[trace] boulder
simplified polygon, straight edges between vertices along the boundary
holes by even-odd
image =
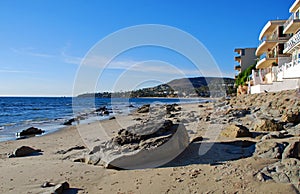
[[[191,142],[191,143],[203,141],[203,137],[201,136],[197,136],[193,138]]]
[[[102,106],[102,107],[96,109],[95,112],[102,112],[107,111],[107,110],[106,106]]]
[[[17,134],[19,136],[30,136],[37,135],[41,134],[45,132],[44,130],[33,127],[31,127],[29,128],[24,130]]]
[[[63,123],[63,125],[73,125],[71,124],[77,120],[74,118],[72,118]]]
[[[288,146],[285,149],[282,156],[283,159],[291,158],[295,158],[300,159],[300,141],[298,140],[296,141],[290,142]]]
[[[283,124],[275,121],[276,120],[270,119],[261,119],[257,122],[259,123],[256,123],[254,127],[254,131],[279,131],[283,130]]]
[[[101,158],[100,164],[103,164],[105,168],[126,169],[138,169],[158,167],[165,164],[173,159],[181,153],[189,144],[189,138],[185,128],[183,125],[175,124],[170,120],[158,119],[153,119],[141,124],[136,124],[120,130],[117,135],[108,141],[103,143],[99,146],[95,146],[91,154],[96,154],[96,159]],[[91,161],[96,161],[94,157]]]
[[[280,143],[268,140],[264,141],[262,141],[257,143],[255,147],[254,157],[273,159],[280,159],[282,158],[282,154],[285,148],[288,144],[286,143]]]
[[[13,157],[22,157],[27,156],[41,152],[41,150],[39,149],[35,149],[28,146],[21,146],[21,147],[16,149],[13,153],[13,154],[9,156],[10,158]]]
[[[233,138],[246,137],[252,137],[252,135],[247,128],[241,125],[230,125],[226,127],[221,133],[222,136]]]
[[[62,194],[67,190],[70,188],[69,184],[68,182],[65,182],[58,184],[53,188],[53,192],[50,193],[58,194]]]
[[[150,110],[150,104],[146,104],[137,109],[137,113],[148,113]]]
[[[175,112],[180,110],[182,108],[178,107],[178,109],[175,108],[179,105],[177,104],[170,104],[165,106],[167,114],[170,114],[171,112]]]
[[[293,111],[286,113],[282,115],[281,121],[283,122],[290,123],[294,123],[292,124],[296,125],[300,123],[300,113],[297,111]]]

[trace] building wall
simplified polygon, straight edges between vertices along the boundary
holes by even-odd
[[[244,51],[244,55],[241,55],[241,71],[244,71],[245,70],[252,65],[255,64],[257,58],[255,54],[256,48],[245,48]]]

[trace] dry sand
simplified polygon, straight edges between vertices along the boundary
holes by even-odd
[[[82,153],[82,150],[73,150],[63,154],[57,152],[61,150],[67,150],[75,146],[80,145],[91,147],[91,144],[87,145],[85,143],[105,140],[119,129],[133,122],[132,116],[118,117],[117,120],[112,120],[80,125],[79,131],[75,125],[47,135],[20,140],[4,142],[0,142],[0,193],[48,193],[50,188],[41,188],[42,184],[47,181],[57,184],[66,181],[69,183],[71,188],[67,193],[298,193],[291,184],[276,183],[272,181],[262,182],[257,181],[253,175],[266,165],[274,162],[273,160],[259,159],[255,159],[251,157],[229,161],[225,161],[231,158],[226,155],[221,151],[228,148],[222,144],[216,144],[211,151],[211,155],[206,155],[202,161],[200,157],[192,156],[198,153],[192,151],[184,157],[188,162],[179,165],[179,163],[172,166],[153,169],[133,170],[125,170],[121,171],[106,169],[100,166],[95,166],[73,161],[76,156]],[[7,158],[6,154],[10,153],[17,148],[24,145],[43,150],[43,152],[39,155],[16,158]],[[185,124],[187,129],[194,136],[198,134],[205,136],[205,132],[198,132],[207,127],[204,123],[195,122]],[[191,104],[187,105],[183,105],[183,111],[189,112],[193,111],[197,115],[200,110],[197,104]],[[106,130],[104,134],[97,129],[102,128]],[[216,161],[220,164],[210,164],[210,161]],[[199,148],[199,144],[196,143],[192,145]],[[219,143],[224,140],[216,140]],[[193,147],[187,149],[193,150]]]

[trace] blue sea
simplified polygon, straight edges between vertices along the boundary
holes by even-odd
[[[114,98],[110,99],[100,98],[82,98],[60,97],[0,97],[0,141],[15,140],[16,138],[16,133],[21,131],[30,127],[36,127],[45,130],[45,134],[50,133],[65,127],[62,123],[74,117],[80,116],[84,119],[80,122],[90,122],[98,120],[108,119],[108,116],[100,116],[94,113],[94,110],[100,107],[106,106],[111,112],[110,116],[117,114],[127,114],[137,108],[145,104],[156,104],[189,103],[207,101],[203,99],[188,99],[166,98],[133,98],[129,99],[125,98]]]

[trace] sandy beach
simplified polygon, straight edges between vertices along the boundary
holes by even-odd
[[[102,141],[106,141],[117,133],[119,129],[125,128],[135,122],[139,122],[135,118],[146,118],[150,113],[139,114],[135,113],[128,116],[122,116],[115,119],[69,127],[47,135],[25,139],[0,143],[0,193],[53,193],[53,187],[41,188],[46,181],[55,185],[67,181],[71,187],[63,193],[300,193],[295,182],[278,182],[276,178],[270,179],[258,178],[258,173],[264,168],[277,162],[284,162],[281,158],[263,157],[258,152],[257,143],[263,142],[262,137],[272,132],[257,133],[253,131],[253,122],[258,122],[258,118],[251,119],[251,115],[260,112],[254,108],[260,107],[262,112],[272,112],[262,108],[264,104],[272,101],[272,99],[259,103],[259,99],[267,99],[266,95],[283,98],[283,102],[288,96],[292,105],[295,99],[295,103],[299,102],[296,92],[291,91],[278,94],[252,95],[246,98],[238,97],[216,103],[194,104],[186,104],[180,105],[181,109],[180,114],[176,115],[174,119],[183,121],[191,141],[198,137],[183,153],[164,167],[134,170],[122,170],[106,169],[98,165],[90,165],[83,162],[73,162],[77,158],[88,153],[93,146]],[[250,129],[251,137],[235,137],[222,133],[229,124],[233,124],[237,121]],[[20,146],[29,146],[36,149],[41,149],[42,152],[29,156],[9,158],[7,156]],[[293,142],[299,140],[299,124],[292,127],[283,129],[290,135],[292,130],[295,134],[279,138],[271,138],[265,141]],[[227,115],[238,107],[240,111],[245,106],[254,110],[248,115],[232,116],[223,117],[222,115]],[[203,155],[199,154],[200,145],[211,145],[210,149]],[[216,135],[212,135],[208,130],[219,126],[220,129]],[[286,160],[299,160],[299,159],[287,156]],[[216,119],[223,118],[222,122]],[[295,168],[299,171],[297,164]],[[250,101],[252,105],[247,104]]]

